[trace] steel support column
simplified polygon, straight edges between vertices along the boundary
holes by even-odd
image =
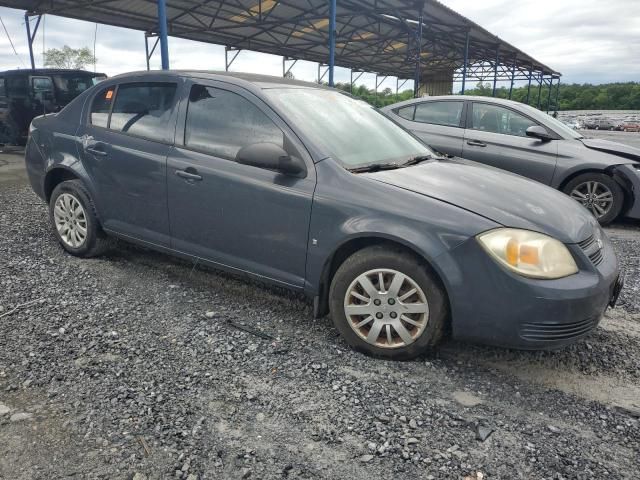
[[[26,29],[28,40],[28,44],[31,67],[33,69],[35,69],[35,63],[33,49],[33,44],[41,19],[42,15],[38,15],[35,26],[31,34],[30,16],[28,12],[25,12],[24,17]]]
[[[542,88],[544,80],[544,75],[541,71],[540,76],[539,85],[538,89],[538,93],[537,108],[540,109],[541,107],[541,100]]]
[[[328,65],[320,63],[318,65],[317,84],[321,84],[324,77],[326,76],[330,69]],[[322,70],[323,66],[325,68],[324,73]]]
[[[498,69],[500,58],[499,54],[500,48],[499,44],[496,50],[496,55],[494,67],[494,77],[492,95],[494,97],[496,96],[497,82],[498,73]]]
[[[532,82],[533,74],[533,63],[531,63],[528,80],[528,88],[527,92],[526,103],[529,104],[530,100],[530,95]]]
[[[329,17],[329,86],[332,87],[334,86],[334,77],[335,55],[336,33],[336,0],[330,0]]]
[[[353,90],[354,82],[358,80],[365,72],[361,71],[355,71],[355,73],[357,73],[358,74],[354,80],[354,71],[355,70],[351,70],[350,73],[350,93],[353,93]]]
[[[423,21],[423,15],[424,5],[422,5],[420,9],[420,13],[418,19],[418,25],[416,33],[416,56],[415,61],[414,84],[414,98],[417,98],[419,95],[421,79],[421,65],[422,43]]]
[[[509,97],[508,97],[511,101],[514,86],[515,72],[517,64],[517,54],[516,56],[513,63],[511,75],[511,80],[510,84]]]
[[[238,49],[236,48],[225,46],[225,71],[229,71],[229,69],[235,60],[238,56],[242,49]],[[235,52],[235,53],[232,57],[230,61],[229,59],[229,52]]]
[[[561,77],[559,77],[557,78],[558,82],[556,87],[555,106],[556,111],[559,111],[559,97],[560,87]]]
[[[160,39],[157,35],[148,33],[145,33],[145,44],[146,60],[146,64],[147,70],[150,70],[150,60],[153,55],[158,44]],[[156,39],[153,46],[151,50],[149,50],[149,46],[148,42],[149,38],[154,38]]]
[[[161,62],[163,71],[169,69],[168,35],[166,9],[166,0],[157,0],[158,24],[158,29],[160,41]]]
[[[466,31],[466,36],[464,52],[464,57],[462,77],[462,87],[461,92],[464,96],[466,87],[466,78],[468,65],[469,55],[469,43],[470,31]]]
[[[553,82],[554,78],[552,75],[550,78],[548,95],[547,108],[547,112],[548,114],[551,109],[551,99],[553,87]]]
[[[290,57],[284,56],[283,59],[283,78],[287,78],[288,75],[297,62],[297,59],[292,58]],[[287,61],[292,62],[289,66],[287,69]]]
[[[396,81],[396,101],[398,101],[399,95],[399,89],[403,86],[405,85],[408,80],[406,78],[400,85],[400,78],[397,78]]]

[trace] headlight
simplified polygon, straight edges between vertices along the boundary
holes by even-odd
[[[539,233],[525,230],[502,228],[479,234],[477,239],[487,252],[500,263],[509,269],[523,276],[541,279],[555,279],[565,277],[577,273],[578,268],[571,254],[564,244],[553,238]]]

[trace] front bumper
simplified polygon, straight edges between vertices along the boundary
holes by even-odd
[[[474,237],[450,252],[444,266],[452,316],[452,333],[454,338],[469,341],[505,347],[524,349],[544,349],[557,348],[572,343],[588,334],[596,327],[608,306],[616,299],[620,289],[618,263],[608,238],[603,240],[602,257],[596,264],[576,245],[569,245],[580,271],[576,274],[558,280],[540,280],[525,278],[503,268],[486,254]]]

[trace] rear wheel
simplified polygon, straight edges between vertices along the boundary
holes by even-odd
[[[111,242],[99,225],[94,205],[87,190],[80,180],[71,180],[62,182],[56,186],[51,195],[49,209],[51,222],[55,234],[63,248],[73,255],[86,258],[102,254],[110,247]]]
[[[393,359],[408,359],[416,357],[437,344],[442,337],[448,313],[445,295],[434,275],[412,255],[386,246],[373,246],[355,253],[340,266],[333,279],[330,292],[331,315],[336,328],[352,347],[369,355]]]
[[[620,213],[624,204],[625,199],[623,190],[614,179],[605,174],[599,173],[586,173],[576,177],[565,186],[564,192],[583,205],[597,218],[601,225],[605,225],[611,223]]]

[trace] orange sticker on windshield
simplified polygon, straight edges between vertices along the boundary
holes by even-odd
[[[113,95],[113,91],[112,90],[108,90],[106,93],[106,99],[109,100],[111,99]]]

